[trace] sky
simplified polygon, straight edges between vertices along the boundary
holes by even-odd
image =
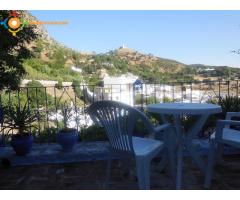
[[[119,47],[123,44],[128,47],[144,53],[149,53],[164,58],[173,59],[186,64],[225,65],[235,67],[240,67],[240,56],[230,51],[240,49],[240,11],[160,11],[88,11],[41,11],[29,11],[41,21],[68,21],[68,25],[44,25],[50,36],[65,45],[78,51],[89,52],[104,53]]]

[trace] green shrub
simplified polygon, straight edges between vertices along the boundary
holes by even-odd
[[[164,103],[170,103],[174,101],[168,97],[164,97],[163,100]]]
[[[155,96],[145,97],[140,94],[136,94],[135,97],[135,104],[150,104],[159,103],[160,101],[161,100],[156,97]],[[168,100],[166,96],[165,100],[170,102],[170,100],[169,98]],[[164,102],[164,99],[163,100]]]
[[[32,129],[32,133],[34,137],[34,142],[37,143],[56,143],[57,141],[57,132],[58,134],[57,128],[51,127],[49,128],[45,128],[41,131],[40,132],[35,128]]]
[[[136,94],[135,97],[135,104],[140,104],[144,103],[144,99],[141,94]]]
[[[159,100],[155,97],[153,96],[152,96],[145,98],[146,105],[147,104],[153,104],[159,102]]]
[[[29,101],[31,107],[33,108],[46,106],[46,99],[48,103],[48,106],[50,106],[54,104],[54,100],[53,97],[48,94],[47,93],[45,89],[41,83],[37,81],[32,81],[28,83],[27,84],[26,86],[28,87],[27,94]]]
[[[240,110],[240,98],[239,98],[236,96],[227,96],[224,98],[220,98],[219,102],[218,104],[222,107],[222,111],[225,115],[226,113],[227,112],[239,112]]]
[[[228,112],[240,112],[240,98],[239,98],[236,96],[227,96],[223,98],[218,99],[220,100],[218,101],[215,99],[210,99],[207,103],[217,104],[221,106],[222,110],[222,113],[217,114],[213,115],[211,115],[205,124],[203,128],[203,130],[206,129],[204,130],[210,129],[216,127],[216,124],[217,120],[221,119],[225,119],[227,111]],[[235,118],[235,120],[240,120],[236,118]]]
[[[225,118],[226,113],[229,112],[240,112],[240,98],[236,96],[225,96],[223,99],[221,96],[218,102],[216,99],[211,99],[208,101],[206,102],[209,103],[216,104],[220,105],[222,109],[222,113],[220,114],[221,118]]]
[[[107,140],[107,138],[104,128],[97,125],[93,125],[86,128],[83,128],[81,131],[81,141],[103,141]]]
[[[83,95],[82,91],[80,87],[82,87],[80,85],[80,81],[76,80],[73,80],[72,85],[74,91],[77,97],[81,99]]]

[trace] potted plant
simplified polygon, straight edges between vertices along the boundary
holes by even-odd
[[[75,144],[77,143],[78,139],[78,134],[77,129],[72,128],[68,128],[67,122],[68,124],[68,119],[72,118],[71,117],[71,113],[70,110],[66,107],[67,108],[62,108],[63,120],[63,122],[64,128],[59,131],[57,138],[58,143],[62,146],[63,153],[64,152],[71,152]]]
[[[20,105],[15,106],[11,105],[4,108],[4,120],[3,129],[7,129],[8,132],[12,130],[13,134],[11,140],[11,145],[16,153],[17,155],[21,156],[25,155],[30,152],[33,144],[33,137],[30,131],[30,129],[32,126],[33,122],[37,121],[36,120],[36,114],[32,112],[28,109],[27,103],[25,103],[25,105],[21,107]]]

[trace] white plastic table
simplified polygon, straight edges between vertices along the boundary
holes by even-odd
[[[172,114],[174,121],[174,126],[176,131],[177,141],[177,164],[176,187],[177,189],[181,189],[182,181],[182,171],[183,147],[185,146],[187,151],[188,151],[195,162],[203,173],[205,173],[205,165],[200,156],[198,152],[193,145],[192,140],[199,132],[201,130],[207,119],[211,114],[221,113],[222,111],[220,106],[212,104],[188,103],[161,103],[157,104],[152,104],[147,106],[147,111],[153,113],[160,115],[164,122],[168,122],[167,120],[167,116]],[[182,130],[181,117],[184,115],[196,115],[197,119],[188,132],[184,134]]]

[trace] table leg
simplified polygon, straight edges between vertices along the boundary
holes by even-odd
[[[165,123],[169,123],[168,119],[167,121],[167,116],[164,114],[160,114],[161,118],[164,124]]]
[[[169,132],[170,135],[166,136],[169,138],[165,138],[167,142],[167,155],[165,154],[163,158],[164,158],[164,160],[169,162],[170,168],[172,178],[176,183],[176,158],[177,156],[175,155],[176,145],[176,141],[175,132],[171,132],[173,131],[172,129],[170,134]],[[167,115],[162,114],[160,115],[163,122],[164,123],[169,123]]]
[[[174,117],[174,122],[176,130],[177,138],[177,170],[176,185],[176,189],[181,189],[182,185],[182,179],[183,161],[183,136],[182,132],[181,121],[180,116],[176,115]]]
[[[205,172],[206,167],[200,156],[198,152],[194,146],[192,142],[192,141],[194,138],[199,132],[202,128],[206,121],[208,117],[208,115],[201,115],[197,120],[197,121],[192,127],[186,134],[186,138],[185,140],[187,149],[194,161],[200,169],[202,173],[206,173]]]

